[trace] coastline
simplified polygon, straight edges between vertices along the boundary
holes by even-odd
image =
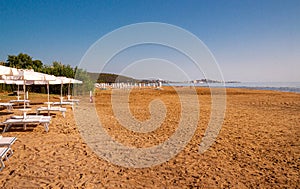
[[[190,83],[172,83],[164,84],[164,86],[189,86],[202,87],[225,88],[223,87],[230,89],[228,88],[246,89],[263,90],[267,90],[285,92],[289,92],[300,93],[300,82],[231,82],[227,83],[198,83],[194,84]]]

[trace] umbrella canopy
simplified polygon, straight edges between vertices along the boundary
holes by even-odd
[[[27,85],[31,85],[35,83],[33,81],[29,81],[17,80],[10,80],[4,79],[6,80],[1,80],[0,83],[10,84],[21,85],[25,85],[23,84]]]
[[[82,84],[82,81],[71,78],[64,77],[60,76],[57,76],[55,81],[51,81],[48,83],[53,84]]]
[[[0,65],[0,76],[9,76],[18,75],[19,73],[17,69],[15,68],[8,67]]]
[[[0,83],[5,83],[5,77],[7,76],[11,76],[18,75],[19,73],[17,69],[15,68],[8,67],[0,65]]]
[[[10,78],[5,78],[7,77],[11,77],[19,75],[19,70],[15,68],[8,67],[0,65],[0,79],[1,77],[0,83],[11,84],[17,84],[18,86],[18,95],[19,93],[19,85],[23,85],[22,81],[18,80],[19,81],[8,79]]]

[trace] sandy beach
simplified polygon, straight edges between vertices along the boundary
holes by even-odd
[[[13,146],[14,154],[9,160],[4,162],[6,166],[0,173],[0,188],[32,188],[36,187],[51,188],[190,188],[299,188],[300,181],[300,94],[270,91],[239,89],[227,89],[227,100],[225,118],[221,129],[216,141],[209,150],[202,154],[198,152],[199,147],[210,117],[211,109],[210,104],[211,100],[209,90],[205,88],[197,88],[199,102],[201,109],[197,129],[191,140],[180,153],[165,163],[147,168],[127,168],[115,165],[97,156],[85,142],[81,136],[76,124],[72,110],[68,108],[65,119],[58,113],[53,115],[49,133],[45,132],[43,126],[29,126],[26,131],[13,127],[2,136],[16,136],[18,139]],[[94,100],[99,118],[108,134],[120,143],[134,147],[143,148],[157,145],[168,139],[176,129],[180,120],[180,104],[179,97],[171,87],[166,87],[162,90],[146,89],[135,89],[130,93],[129,104],[131,112],[137,120],[144,121],[150,118],[149,105],[152,100],[159,99],[163,101],[167,110],[166,117],[160,127],[149,133],[135,133],[124,128],[115,117],[112,110],[111,97],[111,90],[99,90],[95,92]],[[32,115],[37,107],[44,106],[39,103],[47,100],[46,95],[30,94]],[[14,114],[21,114],[15,107],[12,114],[8,113],[6,109],[0,111],[0,122]],[[15,99],[14,95],[4,98],[5,94],[1,94],[1,102],[6,102],[10,99]],[[50,101],[59,101],[58,96],[52,96]]]

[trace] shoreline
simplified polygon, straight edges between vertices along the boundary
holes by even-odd
[[[267,90],[285,92],[289,92],[300,93],[300,82],[241,82],[237,83],[223,83],[225,84],[219,83],[206,83],[198,84],[200,83],[195,84],[189,83],[171,83],[167,85],[163,84],[165,86],[190,86],[201,87],[210,88],[208,87],[217,88],[225,88],[248,89],[263,90]]]

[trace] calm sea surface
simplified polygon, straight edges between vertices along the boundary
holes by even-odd
[[[300,93],[300,82],[243,82],[239,83],[227,83],[224,85],[225,84],[215,83],[208,84],[202,83],[197,84],[181,83],[177,83],[163,84],[166,86],[192,86],[211,87],[217,87],[236,88],[241,88],[254,89],[267,90],[271,90],[287,92],[293,92]]]

